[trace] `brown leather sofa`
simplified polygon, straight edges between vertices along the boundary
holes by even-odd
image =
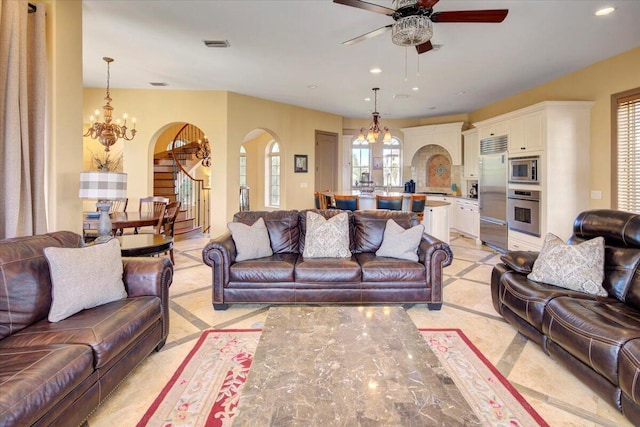
[[[167,258],[123,258],[125,288],[128,294],[127,298],[83,311],[56,323],[50,323],[47,318],[52,299],[49,268],[43,253],[45,247],[79,248],[84,244],[80,235],[66,231],[0,241],[0,426],[55,425],[71,426],[81,424],[89,415],[148,354],[164,345],[169,329],[168,289],[172,281],[173,267]],[[88,283],[91,277],[77,277]]]
[[[636,425],[640,425],[640,215],[614,210],[593,210],[581,213],[575,220],[570,243],[578,243],[600,236],[605,238],[605,278],[602,285],[608,293],[608,297],[598,297],[528,280],[526,276],[530,271],[537,256],[537,252],[509,252],[500,258],[504,261],[493,269],[491,281],[492,298],[495,309],[523,335],[540,345],[543,350],[614,406]]]
[[[418,262],[386,257],[378,257],[374,254],[381,244],[387,220],[392,219],[405,229],[418,224],[417,217],[414,213],[382,210],[368,211],[312,210],[327,218],[346,211],[349,217],[351,258],[327,258],[303,259],[305,240],[307,211],[247,211],[236,213],[232,220],[250,225],[262,217],[265,222],[274,254],[269,257],[235,262],[236,248],[229,232],[210,241],[203,250],[203,261],[212,268],[213,304],[215,310],[225,310],[230,303],[409,303],[427,303],[430,309],[440,309],[442,304],[442,269],[451,264],[453,256],[449,245],[429,235],[424,234],[418,249]]]

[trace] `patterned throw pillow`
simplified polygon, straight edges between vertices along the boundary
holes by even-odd
[[[236,247],[236,262],[253,259],[271,256],[273,252],[271,247],[269,235],[263,218],[259,218],[254,224],[250,226],[239,222],[233,222],[226,224],[232,235],[232,238]]]
[[[83,310],[126,298],[127,294],[123,281],[123,266],[119,241],[114,238],[105,243],[81,248],[70,248],[48,247],[43,250],[49,266],[52,288],[52,302],[48,316],[49,322],[57,322],[65,319]]]
[[[303,253],[303,258],[344,258],[351,257],[351,253],[349,249],[349,229],[348,216],[346,212],[341,213],[327,220],[322,216],[310,211],[307,214],[307,227],[305,239],[305,245]]]
[[[608,295],[602,284],[604,277],[604,237],[598,237],[581,243],[577,245],[567,245],[558,237],[550,233],[545,238],[541,251],[533,266],[532,271],[527,277],[531,280],[549,284],[576,291],[604,297]]]
[[[390,218],[386,224],[382,243],[380,247],[376,252],[376,256],[382,256],[408,260],[413,261],[418,261],[417,250],[424,232],[424,226],[419,224],[409,229],[405,229]]]

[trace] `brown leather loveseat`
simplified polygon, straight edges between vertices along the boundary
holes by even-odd
[[[44,255],[44,247],[77,248],[83,245],[82,237],[72,232],[62,231],[47,234],[0,241],[0,426],[54,425],[80,425],[90,414],[147,355],[163,346],[169,329],[168,291],[173,275],[173,266],[167,258],[123,258],[123,280],[127,297],[81,311],[55,323],[49,322],[48,315],[52,301],[52,285],[49,265]],[[77,280],[89,285],[95,278],[78,276]]]
[[[203,250],[203,261],[212,268],[213,305],[216,310],[226,309],[230,303],[347,303],[351,304],[370,303],[427,303],[430,309],[440,309],[442,304],[442,269],[451,264],[453,256],[449,245],[430,235],[423,234],[418,250],[418,261],[375,256],[375,252],[381,247],[387,219],[392,219],[403,228],[407,229],[418,224],[417,216],[413,213],[381,210],[373,211],[310,210],[328,219],[342,212],[348,212],[351,258],[304,258],[307,211],[247,211],[235,213],[233,221],[250,225],[263,218],[267,228],[273,255],[268,257],[236,262],[236,248],[231,233],[226,233],[210,241]]]
[[[577,244],[600,236],[604,237],[604,280],[602,284],[608,295],[604,297],[573,291],[527,279],[537,257],[538,252],[509,252],[501,258],[503,262],[493,269],[491,282],[492,298],[495,309],[521,333],[539,345],[548,355],[561,364],[619,410],[636,425],[640,425],[640,215],[614,210],[594,210],[581,213],[575,220],[569,243]]]

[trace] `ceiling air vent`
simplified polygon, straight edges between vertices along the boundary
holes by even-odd
[[[150,82],[150,85],[156,87],[163,87],[168,86],[168,83],[166,82]]]
[[[205,40],[203,41],[205,45],[206,46],[212,48],[226,48],[230,46],[228,40]]]

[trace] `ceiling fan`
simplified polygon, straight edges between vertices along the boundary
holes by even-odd
[[[432,23],[501,23],[508,14],[508,9],[457,11],[434,12],[433,7],[440,0],[393,0],[394,9],[389,8],[360,0],[332,0],[336,3],[390,16],[395,22],[341,43],[350,45],[392,30],[392,40],[395,44],[403,46],[415,46],[419,55],[433,49],[430,39],[433,33]]]

